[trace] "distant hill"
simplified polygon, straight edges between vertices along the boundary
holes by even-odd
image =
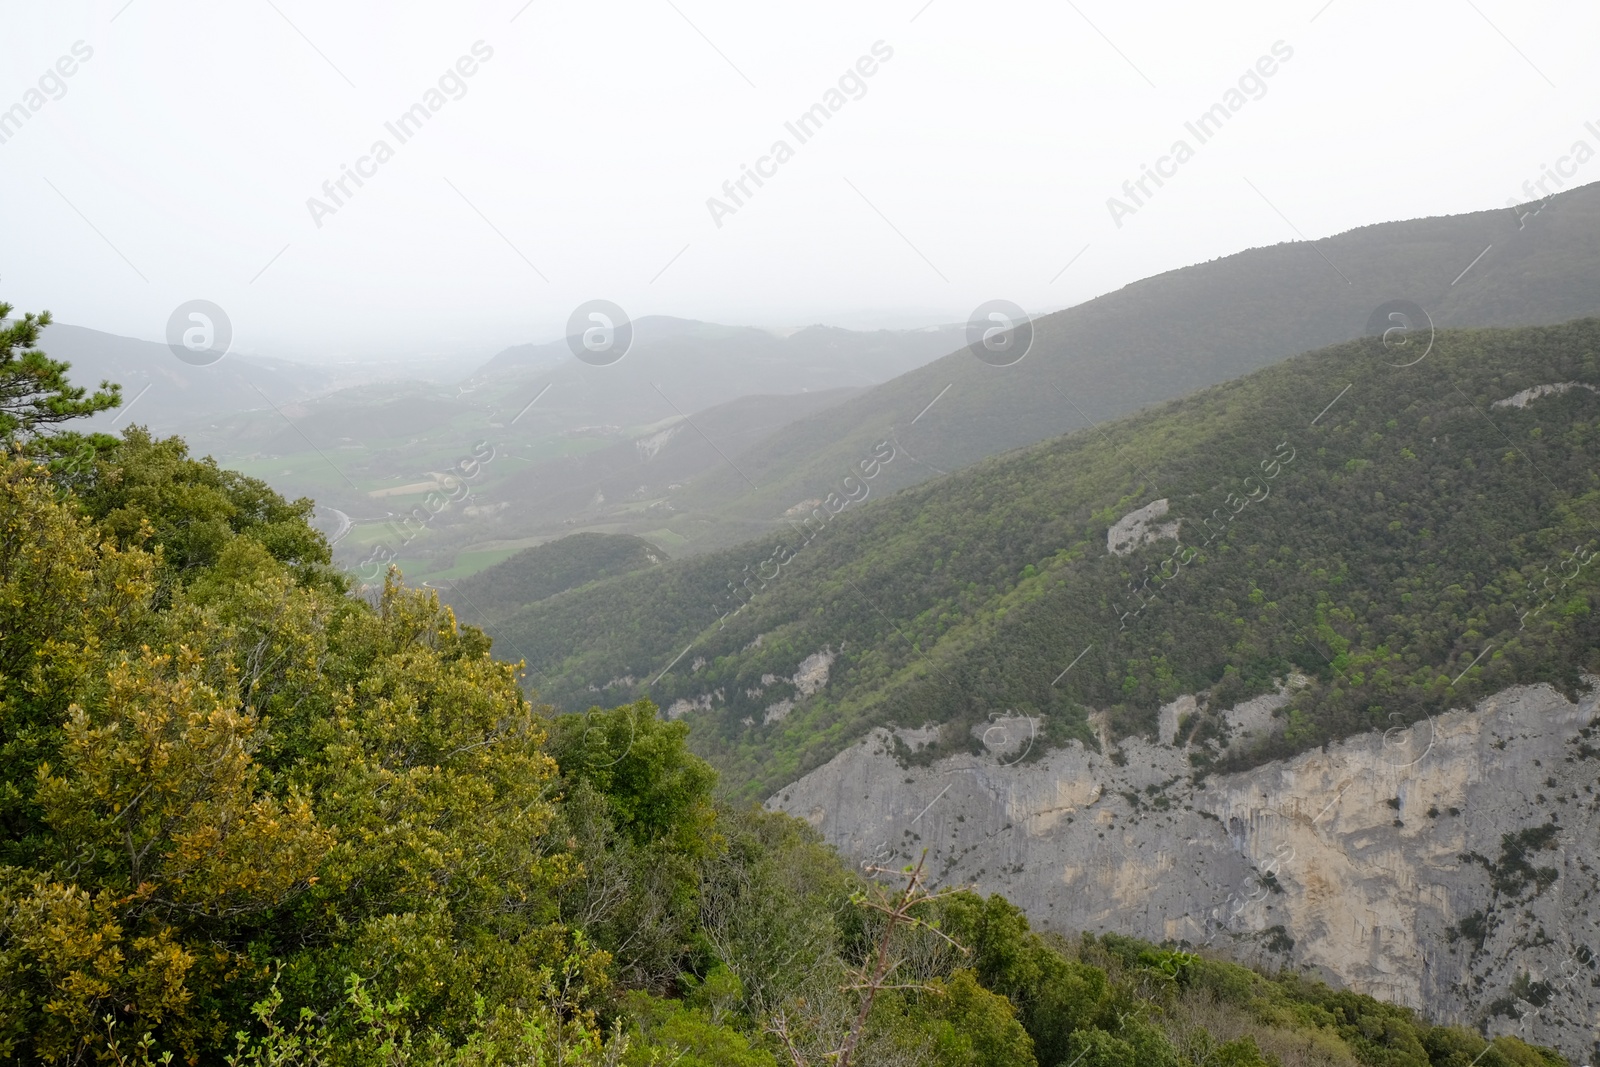
[[[72,363],[70,376],[73,382],[91,386],[105,379],[122,385],[124,407],[95,417],[92,428],[112,431],[132,423],[146,424],[159,433],[187,430],[206,418],[290,403],[316,394],[328,385],[332,376],[323,369],[290,361],[252,356],[229,355],[213,365],[195,366],[178,359],[166,345],[121,336],[58,322],[41,334],[40,346],[50,357]]]
[[[593,679],[636,679],[630,690],[693,722],[692,742],[723,769],[727,786],[764,792],[816,766],[877,724],[943,725],[922,759],[966,748],[993,716],[1031,716],[1042,748],[1066,740],[1155,733],[1158,707],[1188,692],[1208,695],[1180,727],[1196,737],[1227,729],[1214,713],[1301,674],[1306,682],[1263,735],[1231,750],[1231,767],[1286,755],[1365,729],[1398,728],[1516,683],[1547,680],[1570,688],[1583,668],[1600,672],[1599,569],[1588,563],[1600,542],[1600,319],[1551,327],[1440,332],[1424,360],[1369,338],[1323,349],[1131,417],[986,461],[882,500],[872,499],[741,547],[671,563],[552,596],[488,628],[504,650],[528,657],[533,686],[562,708],[582,708],[596,699]],[[893,451],[877,473],[884,480],[910,458]]]
[[[506,616],[537,601],[596,580],[628,573],[663,563],[668,558],[663,550],[637,537],[586,532],[565,537],[523,551],[471,577],[454,582],[445,595],[446,599],[469,606],[479,617],[491,619]]]
[[[563,340],[505,350],[461,383],[463,401],[492,404],[509,422],[535,396],[541,397],[518,423],[569,430],[595,426],[639,427],[703,411],[747,396],[791,394],[873,386],[948,353],[962,342],[961,326],[910,331],[854,331],[814,326],[784,337],[766,330],[649,315],[633,322],[632,344],[617,361],[596,366],[576,359]]]
[[[633,345],[618,367],[630,361],[653,367],[659,381],[696,389],[730,388],[734,393],[779,391],[770,374],[801,374],[805,381],[785,380],[812,388],[872,384],[909,371],[963,343],[961,325],[905,330],[857,331],[817,324],[786,332],[702,322],[658,315],[633,320]],[[573,375],[585,374],[585,367],[574,359],[565,337],[552,341],[514,346],[501,351],[471,375],[471,380],[524,376],[564,370]],[[705,407],[708,401],[698,396],[691,403]],[[627,375],[626,366],[613,375]]]
[[[1067,310],[1038,318],[1032,351],[1013,367],[990,367],[962,348],[809,419],[799,420],[733,459],[739,471],[714,467],[682,493],[675,525],[691,541],[680,554],[735,543],[760,524],[777,527],[786,508],[823,495],[879,440],[893,435],[908,461],[885,475],[884,488],[904,487],[990,456],[1232,379],[1289,356],[1363,335],[1372,312],[1391,300],[1413,300],[1441,327],[1534,325],[1600,313],[1600,183],[1559,194],[1532,218],[1508,209],[1370,225],[1318,241],[1279,244],[1156,275]]]

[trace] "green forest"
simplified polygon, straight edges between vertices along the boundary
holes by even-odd
[[[532,681],[556,706],[578,711],[599,691],[691,707],[691,746],[720,769],[729,792],[760,797],[806,773],[879,724],[945,725],[922,759],[972,747],[974,724],[1004,713],[1037,717],[1045,743],[1101,743],[1090,721],[1103,716],[1113,736],[1154,735],[1157,708],[1184,693],[1200,694],[1207,709],[1184,729],[1197,742],[1225,732],[1220,711],[1298,675],[1307,679],[1266,736],[1245,747],[1196,747],[1196,773],[1240,768],[1372,729],[1392,731],[1515,684],[1548,681],[1572,692],[1583,670],[1599,670],[1600,620],[1592,611],[1600,570],[1590,565],[1600,535],[1600,319],[1549,327],[1439,332],[1427,357],[1407,367],[1375,337],[1320,350],[1125,419],[1026,448],[839,514],[819,534],[793,528],[743,547],[598,581],[534,602],[488,626],[490,634],[528,658]],[[1161,498],[1179,532],[1120,556],[1107,552],[1107,529],[1123,515]],[[835,656],[827,685],[808,697],[791,681],[800,661],[824,650]],[[1517,406],[1496,404],[1536,385],[1580,383]],[[773,722],[762,710],[787,698],[797,706]]]
[[[665,721],[648,700],[566,714],[531,701],[484,634],[393,572],[373,596],[331,565],[327,541],[307,523],[312,507],[134,426],[119,437],[76,433],[61,424],[120,402],[113,385],[89,395],[35,346],[47,316],[0,326],[0,425],[10,446],[0,464],[0,1060],[20,1064],[525,1065],[1073,1067],[1319,1065],[1450,1067],[1564,1064],[1553,1052],[1447,1025],[1294,974],[1262,975],[1225,960],[1110,936],[1072,939],[1036,932],[1006,900],[930,884],[921,871],[850,868],[803,823],[723,797],[713,768],[689,750],[687,724]]]
[[[466,606],[476,619],[486,621],[513,614],[527,604],[593,581],[645,568],[667,560],[667,552],[638,537],[584,532],[571,535],[524,550],[476,575],[451,583],[450,599]]]

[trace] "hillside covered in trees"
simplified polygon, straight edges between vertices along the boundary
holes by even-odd
[[[1440,328],[1519,327],[1600,315],[1600,293],[1593,284],[1600,245],[1600,182],[1561,192],[1538,205],[1378,223],[1313,241],[1289,241],[1167,271],[1034,320],[1032,348],[1014,365],[992,366],[965,348],[883,383],[848,401],[794,422],[706,471],[669,498],[677,511],[662,528],[686,539],[674,556],[732,545],[780,524],[785,508],[824,495],[879,441],[893,435],[908,459],[887,469],[874,494],[909,486],[1015,448],[1039,442],[1249,374],[1298,353],[1351,340],[1364,334],[1374,309],[1399,298],[1420,304]],[[1093,250],[1074,271],[1092,268]]]
[[[1,416],[11,447],[0,464],[0,1060],[25,1064],[583,1064],[777,1067],[831,1064],[1085,1067],[1327,1065],[1450,1067],[1564,1064],[1554,1053],[1452,1027],[1293,975],[1265,976],[1225,961],[1111,937],[1074,941],[1040,935],[1003,899],[928,886],[920,873],[847,868],[803,823],[717,799],[714,770],[687,750],[685,723],[663,721],[647,701],[565,716],[530,701],[483,634],[392,573],[373,600],[358,595],[307,521],[311,507],[134,427],[118,438],[57,431],[56,423],[117,403],[114,389],[87,396],[33,346],[38,324],[20,323],[0,337]]]
[[[629,535],[613,535],[585,532],[554,540],[520,552],[478,574],[451,583],[450,597],[457,604],[469,604],[474,616],[484,621],[507,617],[526,605],[587,583],[657,565],[668,559],[665,552],[645,540]]]
[[[727,787],[761,795],[818,765],[877,725],[944,725],[924,759],[972,746],[975,726],[1006,713],[1034,718],[1045,743],[1155,732],[1157,708],[1188,692],[1210,698],[1185,731],[1199,739],[1225,729],[1217,712],[1298,675],[1307,679],[1268,735],[1229,755],[1232,767],[1295,753],[1367,729],[1395,729],[1519,682],[1577,683],[1579,671],[1599,669],[1593,557],[1600,521],[1600,319],[1558,326],[1440,333],[1394,349],[1374,337],[1321,350],[1124,420],[996,458],[891,497],[838,508],[751,546],[673,563],[554,595],[489,628],[528,660],[535,686],[558,706],[581,710],[600,694],[651,698],[693,723],[693,746],[724,771]],[[1150,540],[1109,551],[1112,524],[1148,507]],[[822,679],[801,667],[827,661]]]

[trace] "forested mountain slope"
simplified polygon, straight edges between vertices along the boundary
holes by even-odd
[[[1044,741],[1154,733],[1157,708],[1184,693],[1209,694],[1209,706],[1224,709],[1297,672],[1309,679],[1262,736],[1230,757],[1230,767],[1290,754],[1360,730],[1395,727],[1520,681],[1574,685],[1580,668],[1600,668],[1590,560],[1600,532],[1600,319],[1559,326],[1441,333],[1435,338],[1364,339],[1317,351],[1112,424],[1009,454],[881,500],[824,502],[809,522],[765,541],[558,594],[491,628],[503,652],[528,657],[532,684],[562,707],[581,708],[609,694],[644,694],[692,723],[695,747],[723,769],[728,787],[763,793],[821,763],[875,724],[943,725],[921,759],[967,748],[983,722],[1003,714],[1034,716]],[[1200,713],[1183,728],[1198,738],[1225,729],[1220,719]],[[880,478],[907,460],[891,445],[872,462]]]
[[[1322,239],[1259,248],[1154,276],[1036,321],[1030,354],[1013,366],[989,366],[964,349],[876,387],[858,398],[792,425],[699,478],[675,502],[684,512],[672,526],[704,550],[744,540],[754,521],[777,525],[785,508],[824,495],[877,441],[894,435],[907,461],[886,476],[885,487],[902,487],[1004,451],[1238,377],[1298,353],[1362,336],[1375,309],[1393,300],[1410,300],[1426,311],[1438,327],[1538,325],[1600,313],[1600,183],[1561,193],[1539,205],[1377,224]],[[1073,270],[1093,270],[1093,248]]]
[[[714,770],[685,750],[685,724],[662,722],[648,702],[566,717],[530,704],[482,634],[391,574],[376,602],[358,596],[307,519],[312,506],[134,428],[119,439],[54,431],[54,424],[115,405],[112,392],[84,397],[33,344],[37,321],[0,327],[0,430],[0,698],[0,1059],[25,1065],[219,1063],[284,1067],[541,1067],[851,1067],[1289,1067],[1328,1063],[1404,1067],[1565,1067],[1557,1053],[1426,1021],[1414,1012],[1290,974],[1270,978],[1224,960],[1118,937],[1043,937],[1002,897],[930,890],[925,870],[857,872],[799,821],[716,800]]]
[[[668,559],[664,551],[637,537],[586,532],[565,537],[522,551],[476,575],[453,583],[448,595],[451,600],[485,619],[502,618],[533,602],[594,581],[651,567]]]

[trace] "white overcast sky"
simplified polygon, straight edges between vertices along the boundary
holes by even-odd
[[[0,110],[18,103],[80,39],[94,54],[0,149],[0,299],[101,330],[159,341],[172,308],[193,297],[216,301],[232,317],[235,349],[308,360],[449,354],[471,364],[507,344],[554,338],[578,302],[603,296],[629,311],[760,325],[907,325],[964,320],[976,304],[998,296],[1038,312],[1068,306],[1150,274],[1298,236],[1322,237],[1367,223],[1499,206],[1582,138],[1598,149],[1600,6],[1589,0],[1278,0],[1237,3],[985,0],[759,3],[706,0],[410,2],[1,0]],[[800,146],[784,129],[881,39],[894,54],[811,142]],[[1207,145],[1184,130],[1281,39],[1294,55]],[[494,54],[407,145],[384,130],[481,39]],[[1183,136],[1197,151],[1137,214],[1114,227],[1105,200]],[[705,204],[781,136],[796,154],[719,230]],[[396,151],[338,212],[315,225],[305,202],[381,137]],[[1600,180],[1595,159],[1573,181]]]

